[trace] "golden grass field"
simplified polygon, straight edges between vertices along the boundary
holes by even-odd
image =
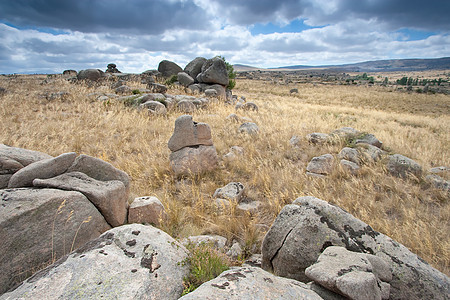
[[[228,163],[222,162],[216,171],[193,178],[176,179],[170,169],[167,142],[172,134],[175,119],[182,114],[174,111],[163,117],[151,116],[115,101],[101,102],[89,99],[88,94],[96,91],[113,92],[108,86],[90,88],[81,84],[72,84],[62,79],[56,79],[48,84],[40,84],[46,76],[0,76],[0,85],[9,92],[0,97],[0,143],[45,152],[55,156],[65,152],[73,151],[101,158],[128,173],[132,179],[130,202],[137,196],[157,196],[165,205],[170,219],[160,227],[175,237],[212,233],[238,240],[245,245],[247,253],[258,251],[263,235],[283,206],[302,196],[311,195],[339,206],[383,233],[403,244],[435,267],[448,275],[450,270],[450,211],[449,194],[429,186],[422,180],[404,180],[387,175],[383,162],[364,167],[359,176],[352,176],[337,168],[327,179],[312,178],[305,175],[306,165],[312,157],[327,153],[338,154],[344,145],[313,146],[306,142],[305,135],[314,132],[328,133],[343,126],[374,134],[391,153],[399,153],[416,160],[426,170],[435,166],[450,166],[450,95],[402,93],[379,87],[349,86],[277,85],[260,81],[239,80],[233,93],[259,105],[259,112],[235,111],[233,106],[220,103],[194,113],[194,121],[209,123],[212,130],[213,140],[220,157],[228,152],[231,146],[237,145],[246,149],[242,159]],[[233,205],[224,213],[217,212],[212,196],[214,191],[232,181],[242,182],[246,188],[248,197],[264,203],[259,212],[253,215],[240,213]],[[251,118],[260,127],[260,134],[254,138],[236,133],[240,124],[225,119],[231,113]],[[46,92],[66,91],[71,94],[64,100],[48,100],[40,95]],[[288,143],[293,134],[301,138],[300,148],[294,148]],[[299,94],[290,95],[289,90],[294,87],[299,88]],[[185,92],[180,89],[172,89],[168,93],[181,94]],[[131,83],[132,87],[146,87],[138,83]]]

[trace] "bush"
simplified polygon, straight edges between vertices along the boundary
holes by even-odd
[[[176,75],[172,75],[171,77],[167,79],[164,83],[166,85],[173,85],[177,80],[178,82],[178,76]]]
[[[190,272],[188,276],[184,278],[184,287],[183,295],[184,295],[193,291],[203,283],[215,278],[223,272],[229,269],[231,263],[227,256],[216,249],[209,243],[202,243],[198,245],[190,244],[186,247],[190,252],[189,256],[181,264],[188,264],[190,268]]]
[[[235,79],[236,77],[236,72],[234,71],[234,67],[229,63],[228,63],[224,57],[220,56],[217,56],[220,58],[224,61],[227,69],[229,80],[229,82],[227,88],[231,90],[235,87],[236,83]]]

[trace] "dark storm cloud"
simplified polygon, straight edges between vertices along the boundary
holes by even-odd
[[[84,32],[103,32],[101,31],[149,34],[159,34],[168,29],[207,29],[210,24],[204,10],[191,1],[135,0],[101,0],[97,1],[81,0],[66,1],[62,0],[14,0],[14,1],[0,1],[0,20],[21,27],[45,27]]]
[[[232,23],[246,25],[256,23],[262,23],[291,20],[298,18],[307,19],[312,25],[324,25],[357,19],[375,19],[382,25],[392,30],[404,27],[426,30],[446,30],[450,29],[449,13],[450,9],[450,1],[446,0],[356,0],[334,0],[324,1],[302,0],[292,0],[280,1],[266,0],[260,1],[256,0],[244,1],[238,0],[224,1],[214,0],[221,10]]]

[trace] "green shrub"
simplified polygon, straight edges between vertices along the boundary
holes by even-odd
[[[231,90],[232,89],[235,87],[236,83],[235,79],[236,77],[236,72],[234,71],[234,67],[229,63],[228,63],[224,57],[220,56],[217,57],[221,58],[224,61],[227,69],[229,80],[229,82],[227,88]]]
[[[132,90],[132,92],[133,95],[137,95],[141,94],[141,91],[139,89],[136,89]]]
[[[166,85],[173,85],[177,80],[178,82],[178,78],[177,75],[172,75],[171,77],[167,79],[164,83]]]
[[[181,264],[187,264],[190,268],[190,272],[188,276],[184,278],[184,287],[183,295],[187,294],[193,291],[203,283],[215,278],[224,271],[228,270],[231,264],[231,262],[225,254],[214,248],[211,243],[202,243],[198,245],[190,244],[186,247],[190,252],[189,256]]]

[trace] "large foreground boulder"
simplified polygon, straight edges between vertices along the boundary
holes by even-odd
[[[183,290],[183,279],[188,273],[188,267],[182,264],[187,255],[187,250],[180,244],[168,235],[157,228],[136,224],[132,224],[114,228],[106,232],[97,239],[92,241],[45,269],[37,273],[12,292],[2,295],[0,299],[17,299],[21,298],[36,299],[179,299]]]
[[[92,203],[81,193],[73,191],[65,191],[54,189],[42,189],[20,188],[14,189],[0,190],[0,270],[0,295],[21,282],[37,270],[49,264],[89,241],[96,238],[102,233],[111,228]]]
[[[266,270],[270,271],[277,275],[295,279],[306,282],[309,280],[305,274],[305,269],[315,263],[322,252],[329,246],[341,246],[351,251],[372,254],[386,261],[392,270],[392,276],[390,294],[390,299],[446,299],[450,292],[450,281],[448,277],[429,265],[405,247],[386,236],[373,230],[370,226],[341,209],[322,200],[312,197],[300,197],[291,204],[284,207],[265,236],[262,247],[262,267]]]
[[[240,267],[231,269],[220,274],[218,277],[203,284],[194,291],[180,298],[180,300],[214,299],[231,300],[269,299],[290,299],[295,300],[300,299],[319,300],[323,299],[320,296],[308,288],[306,284],[290,279],[278,277],[257,267]]]

